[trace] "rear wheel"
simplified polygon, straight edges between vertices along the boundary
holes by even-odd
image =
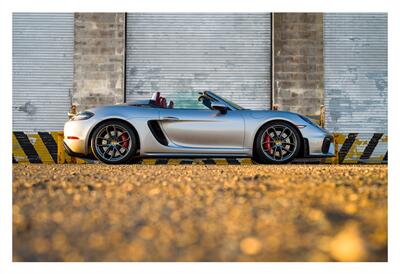
[[[268,123],[261,128],[256,136],[254,152],[255,152],[255,160],[260,163],[282,164],[290,162],[296,157],[300,149],[300,136],[294,126],[286,122],[280,121]]]
[[[91,146],[93,153],[97,159],[105,163],[110,164],[124,164],[129,162],[133,157],[137,147],[137,144],[134,132],[127,124],[119,121],[108,121],[97,126],[92,136],[91,142]]]

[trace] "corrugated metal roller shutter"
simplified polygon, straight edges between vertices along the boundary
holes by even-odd
[[[263,108],[270,108],[270,96],[271,92],[270,83],[271,33],[270,14],[254,14],[199,13],[191,14],[179,13],[175,14],[161,13],[134,13],[127,16],[127,40],[126,89],[127,101],[148,98],[154,91],[161,91],[167,98],[178,98],[175,102],[175,107],[194,107],[188,99],[197,96],[198,91],[211,90],[245,107],[258,109]]]
[[[378,132],[387,133],[387,128],[387,35],[387,14],[373,14],[363,13],[359,14],[345,13],[334,14],[330,13],[324,15],[324,35],[325,87],[326,121],[328,129],[339,132],[354,132],[369,133]]]
[[[13,131],[45,131],[62,129],[65,122],[70,105],[70,93],[73,83],[73,59],[74,37],[74,17],[73,13],[66,14],[58,13],[13,13]]]

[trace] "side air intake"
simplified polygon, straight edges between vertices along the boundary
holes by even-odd
[[[168,141],[163,132],[157,120],[151,120],[149,122],[148,120],[148,125],[152,134],[159,143],[165,146],[168,146]]]

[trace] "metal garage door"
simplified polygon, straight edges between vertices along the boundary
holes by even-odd
[[[198,91],[211,90],[245,107],[252,108],[270,108],[271,30],[271,24],[270,14],[231,14],[221,13],[193,14],[179,13],[175,14],[161,13],[135,13],[127,15],[127,49],[126,72],[126,91],[127,101],[146,98],[156,91],[160,91],[168,98],[178,98],[175,102],[175,107],[194,107],[188,99],[197,95]]]
[[[372,14],[364,13],[360,14],[342,13],[337,14],[329,13],[324,15],[324,39],[325,85],[326,123],[329,130],[340,132],[348,132],[371,133],[377,132],[386,133],[387,129],[388,98],[387,89],[387,14]]]
[[[70,98],[69,94],[73,84],[73,58],[74,36],[74,15],[57,13],[13,13],[13,131],[46,131],[62,129],[65,122],[70,105]]]

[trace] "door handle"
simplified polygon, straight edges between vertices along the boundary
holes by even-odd
[[[160,118],[163,120],[174,121],[179,120],[179,118],[171,116],[168,116]]]

